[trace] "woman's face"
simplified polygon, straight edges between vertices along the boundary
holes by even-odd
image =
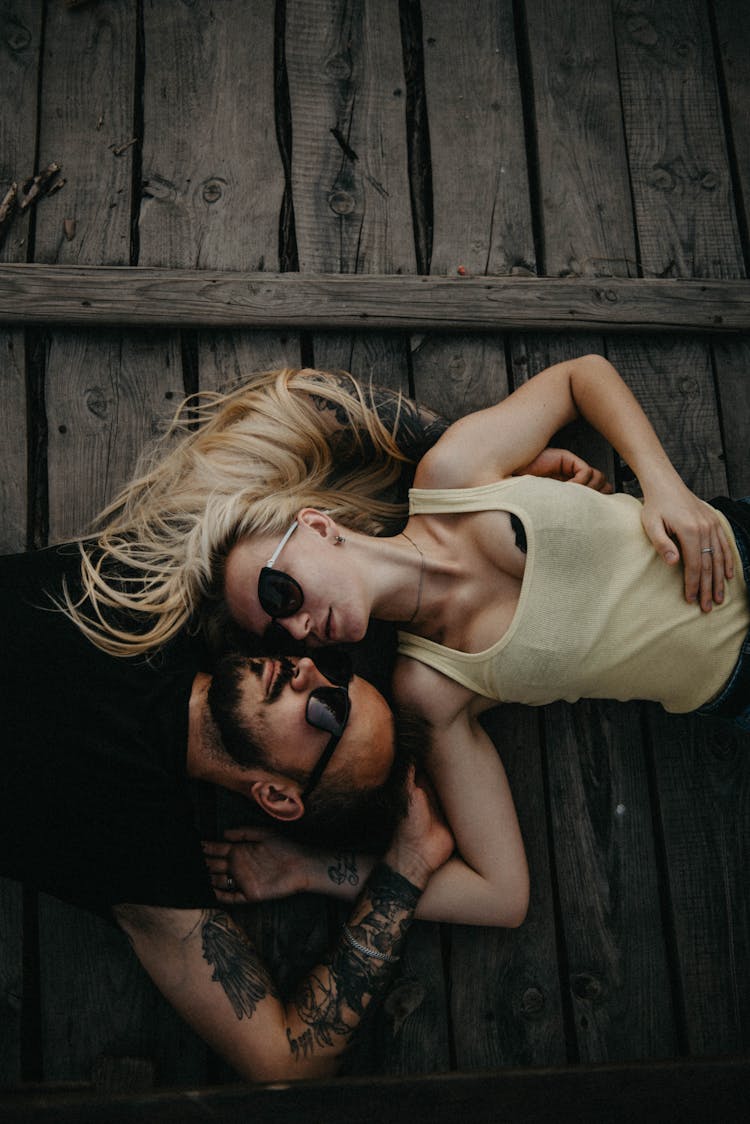
[[[302,512],[296,527],[278,551],[283,535],[246,537],[234,546],[227,557],[225,573],[225,597],[231,616],[243,629],[262,636],[274,619],[296,639],[305,641],[313,646],[361,640],[367,628],[369,609],[365,602],[344,543],[337,542],[337,530],[332,521],[320,513],[313,512],[310,517]],[[301,590],[302,605],[290,615],[274,617],[261,603],[258,588],[260,573],[275,553],[273,572],[290,576]]]

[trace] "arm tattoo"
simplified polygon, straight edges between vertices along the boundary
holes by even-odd
[[[255,953],[253,947],[227,914],[216,911],[204,911],[201,927],[203,957],[214,969],[212,980],[220,983],[232,1006],[238,1021],[244,1016],[249,1018],[254,1014],[257,1004],[267,996],[278,997],[272,981]]]
[[[342,885],[345,881],[352,886],[357,886],[359,883],[359,875],[357,869],[356,853],[338,853],[333,856],[333,861],[327,871],[330,881],[336,885]]]
[[[384,990],[391,978],[393,965],[367,956],[355,949],[342,936],[329,961],[329,970],[314,971],[304,982],[294,1002],[298,1016],[306,1029],[296,1037],[287,1031],[290,1050],[295,1059],[307,1058],[315,1049],[334,1046],[336,1038],[348,1039],[353,1033],[370,1001]],[[355,937],[394,958],[398,954],[421,892],[384,863],[379,863],[373,870],[367,882],[362,903],[366,907],[357,923],[349,927]]]
[[[416,464],[447,428],[449,423],[443,418],[408,398],[402,397],[384,388],[372,387],[373,403],[380,420],[392,433],[401,452]]]
[[[380,421],[392,435],[402,454],[415,463],[432,447],[448,426],[449,422],[429,409],[396,392],[384,387],[371,386],[369,394],[372,405]],[[350,449],[346,442],[346,432],[352,424],[352,418],[345,407],[322,396],[311,394],[318,411],[331,411],[340,432],[330,436],[332,446],[337,452],[351,455],[354,451],[354,444]],[[371,457],[374,451],[368,434],[362,429],[358,434],[366,457]],[[352,393],[350,380],[343,376],[333,376],[340,387],[348,393]]]

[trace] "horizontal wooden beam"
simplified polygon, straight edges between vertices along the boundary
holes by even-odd
[[[224,328],[379,329],[476,331],[596,329],[618,331],[750,331],[750,281],[737,280],[618,279],[340,275],[249,273],[121,267],[83,267],[13,264],[0,266],[0,323],[77,325],[169,325]]]

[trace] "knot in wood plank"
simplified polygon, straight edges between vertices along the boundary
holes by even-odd
[[[355,209],[356,205],[354,197],[348,192],[340,189],[332,192],[328,198],[329,206],[334,213],[340,215],[344,215],[352,213]]]

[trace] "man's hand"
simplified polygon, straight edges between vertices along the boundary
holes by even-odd
[[[514,472],[514,476],[530,475],[558,480],[564,482],[577,483],[608,495],[613,492],[612,486],[601,471],[593,467],[580,457],[568,450],[547,447],[534,460]]]
[[[676,475],[644,490],[642,522],[645,531],[658,553],[668,565],[675,565],[683,557],[685,597],[689,603],[698,602],[702,611],[709,612],[714,603],[720,604],[724,597],[724,581],[732,578],[734,570],[731,549],[718,514],[711,506],[698,499]]]
[[[417,783],[412,768],[408,780],[408,812],[397,828],[392,842],[384,858],[387,864],[415,885],[423,889],[432,874],[447,861],[454,849],[454,839],[441,813],[426,788]]]
[[[217,901],[227,906],[283,898],[308,888],[308,869],[315,853],[266,828],[258,827],[241,827],[225,831],[225,841],[203,842],[203,849]],[[228,877],[235,889],[227,890]]]

